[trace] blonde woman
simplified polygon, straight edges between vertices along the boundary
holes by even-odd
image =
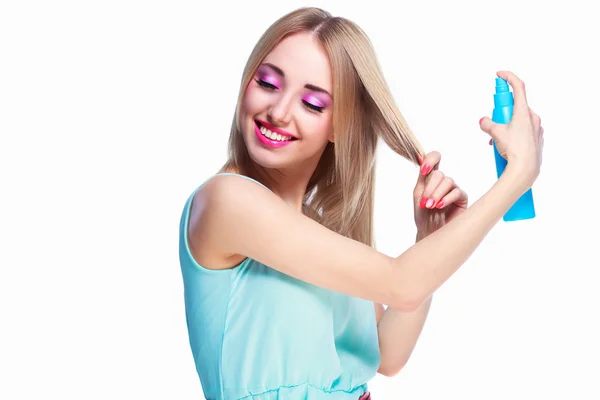
[[[496,125],[487,117],[480,121],[482,130],[489,133],[508,162],[504,175],[476,202],[467,209],[467,195],[439,169],[440,153],[424,153],[393,101],[367,36],[353,23],[316,8],[302,8],[280,18],[264,33],[250,56],[243,75],[229,142],[229,159],[220,171],[200,184],[185,204],[180,224],[180,258],[184,284],[186,315],[190,344],[205,397],[210,400],[233,399],[304,399],[353,400],[370,398],[367,383],[378,372],[392,377],[405,365],[417,341],[427,315],[432,295],[468,258],[495,224],[538,176],[541,162],[542,131],[539,118],[528,108],[523,83],[511,72],[498,73],[514,87],[515,105],[511,125]],[[414,190],[414,212],[418,235],[416,244],[397,257],[390,257],[373,248],[373,202],[376,144],[380,138],[399,155],[421,166]]]

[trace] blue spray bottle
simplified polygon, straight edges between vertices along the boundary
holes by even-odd
[[[494,108],[492,116],[493,122],[500,124],[507,124],[511,121],[513,112],[514,100],[513,94],[510,90],[507,81],[501,78],[496,78],[496,83],[494,99]],[[535,217],[535,211],[532,192],[531,188],[521,196],[513,205],[503,217],[503,221],[513,221],[527,219],[531,219]],[[498,179],[505,169],[508,161],[499,154],[494,140],[493,145],[497,173]]]

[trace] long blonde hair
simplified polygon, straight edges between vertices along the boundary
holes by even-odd
[[[256,172],[242,137],[239,118],[241,102],[247,87],[263,60],[282,39],[291,34],[306,31],[313,32],[314,37],[328,54],[333,74],[333,117],[334,143],[328,144],[309,182],[304,198],[304,213],[333,231],[373,247],[373,218],[376,146],[380,136],[394,152],[416,164],[422,149],[397,107],[380,68],[374,50],[368,37],[355,23],[344,18],[334,17],[323,9],[306,7],[298,9],[282,17],[270,26],[258,41],[249,58],[244,70],[238,98],[238,103],[231,129],[228,148],[228,160],[220,171],[236,170],[245,175],[252,175]]]

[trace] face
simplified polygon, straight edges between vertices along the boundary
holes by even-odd
[[[327,144],[333,140],[332,117],[332,76],[328,57],[309,33],[299,33],[288,37],[281,41],[265,59],[248,86],[244,96],[240,117],[244,140],[252,160],[266,168],[286,169],[299,168],[315,168]]]

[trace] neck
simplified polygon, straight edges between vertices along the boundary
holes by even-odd
[[[314,172],[315,168],[307,168],[305,167],[296,169],[292,168],[280,169],[275,169],[265,168],[254,163],[248,171],[242,171],[238,168],[229,168],[223,171],[245,175],[262,183],[289,205],[300,212],[302,212],[303,200],[310,180]]]
[[[300,212],[302,212],[302,207],[305,194],[311,177],[315,168],[283,169],[270,169],[259,166],[255,169],[257,176],[251,176],[264,184],[289,205]]]
[[[303,204],[304,198],[309,182],[317,168],[323,155],[325,148],[321,152],[297,165],[283,168],[266,168],[247,157],[243,163],[243,167],[231,165],[223,169],[227,171],[245,175],[262,183],[274,193],[294,209],[303,212]]]

